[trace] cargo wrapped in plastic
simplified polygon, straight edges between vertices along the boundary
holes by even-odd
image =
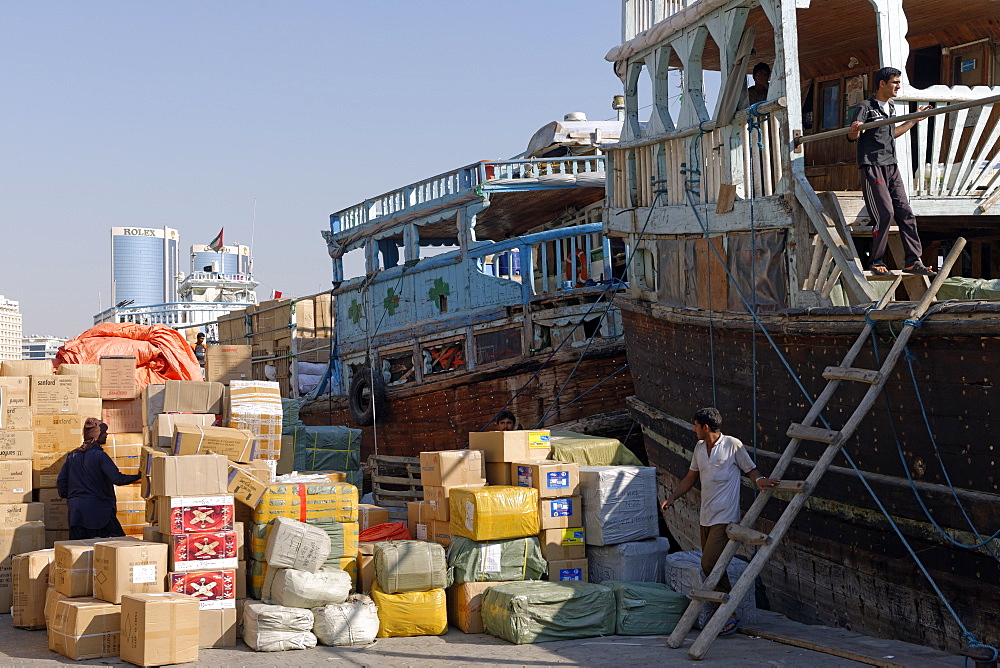
[[[666,635],[671,633],[686,609],[689,599],[684,595],[674,591],[664,584],[649,582],[635,582],[608,580],[601,583],[614,591],[616,603],[616,635]]]
[[[550,436],[550,443],[552,450],[551,460],[577,463],[581,465],[596,466],[635,465],[641,467],[641,461],[617,439],[584,434],[568,431],[553,431]]]
[[[692,590],[700,590],[705,576],[701,569],[701,551],[686,551],[669,554],[664,558],[664,574],[665,584],[675,591],[688,596]],[[734,614],[742,621],[744,625],[753,623],[757,621],[755,592],[751,588],[741,601]],[[747,562],[737,559],[732,559],[727,568],[727,574],[731,584],[736,582],[747,566]],[[707,623],[714,611],[715,606],[704,606],[694,626],[700,629]]]
[[[486,633],[516,644],[523,644],[611,635],[615,633],[616,604],[612,589],[603,586],[582,582],[527,581],[499,584],[488,589],[484,596],[481,612]]]
[[[546,571],[546,562],[542,556],[538,538],[534,536],[497,541],[477,542],[461,536],[453,537],[448,553],[448,566],[452,571],[454,583],[515,581],[541,579]]]
[[[271,568],[291,568],[313,573],[319,570],[328,557],[330,550],[330,540],[325,532],[311,525],[284,517],[273,519],[265,550],[265,560]]]
[[[388,594],[442,589],[450,585],[444,548],[436,543],[406,540],[398,541],[379,542],[374,544],[374,561],[377,581],[382,592]]]
[[[367,596],[358,594],[350,596],[346,602],[335,605],[328,605],[313,610],[315,618],[313,632],[320,643],[330,646],[353,646],[366,645],[375,641],[380,625],[377,607],[372,599]]]
[[[654,537],[658,535],[658,510],[655,469],[651,467],[623,466],[580,466],[580,484],[586,531],[586,541],[588,545],[610,545]]]
[[[292,569],[274,569],[273,579],[270,584],[269,595],[265,602],[297,608],[311,608],[345,602],[350,594],[352,583],[351,575],[338,568],[324,567],[314,573]]]
[[[380,625],[377,637],[381,638],[394,637],[409,637],[427,635],[442,635],[448,631],[446,592],[443,588],[426,591],[419,591],[390,594],[383,592],[377,582],[372,585],[371,596],[377,607]]]
[[[321,518],[317,520],[308,520],[306,523],[324,531],[329,536],[331,548],[330,552],[323,565],[328,566],[338,566],[341,559],[356,557],[358,546],[359,531],[357,523],[341,523]],[[250,558],[264,562],[267,538],[270,532],[271,522],[264,524],[258,524],[254,523],[250,525]]]
[[[538,535],[540,528],[538,509],[539,498],[537,489],[530,487],[500,486],[478,487],[453,487],[449,496],[452,536],[463,536],[475,541],[498,540]]]
[[[262,524],[276,517],[287,517],[301,521],[316,520],[323,518],[336,522],[358,522],[358,488],[348,483],[332,483],[324,476],[279,476],[275,483],[269,485],[260,502],[253,511],[253,521]]]
[[[664,559],[669,552],[670,544],[667,538],[658,537],[644,540],[604,546],[588,546],[586,551],[589,571],[589,581],[596,584],[606,580],[664,583]]]
[[[266,575],[267,565],[265,561],[250,560],[247,567],[248,575],[248,596],[253,599],[262,600],[262,591]]]
[[[300,471],[321,471],[332,470],[346,472],[348,482],[361,487],[361,465],[360,460],[361,430],[342,426],[308,426],[302,425],[284,431],[284,435],[291,435],[294,449],[294,469]]]
[[[314,621],[312,610],[253,602],[244,604],[243,639],[252,650],[269,652],[297,649],[308,649],[316,646],[317,640],[311,631]]]

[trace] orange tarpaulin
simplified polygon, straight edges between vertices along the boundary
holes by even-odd
[[[65,363],[84,364],[98,364],[101,356],[135,356],[137,361],[136,380],[141,388],[151,384],[161,384],[168,380],[203,380],[201,368],[191,346],[180,332],[163,325],[140,325],[129,323],[107,323],[92,327],[73,339],[66,342],[58,351],[55,360],[56,365]]]

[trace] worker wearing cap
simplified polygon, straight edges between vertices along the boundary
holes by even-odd
[[[69,453],[57,479],[58,495],[67,500],[70,540],[124,536],[124,532],[117,518],[116,498],[114,487],[131,484],[140,480],[140,475],[130,475],[121,473],[116,464],[101,446],[106,443],[108,426],[94,418],[87,418],[83,432],[84,439],[82,445]]]

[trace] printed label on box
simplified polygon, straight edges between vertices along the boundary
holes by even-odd
[[[569,471],[558,471],[556,472],[548,472],[546,479],[546,489],[569,489]]]
[[[132,567],[132,583],[137,584],[153,583],[157,581],[156,572],[156,564],[149,564],[147,565],[138,565]]]
[[[585,533],[583,528],[566,528],[562,530],[561,546],[581,546],[585,545]]]
[[[170,588],[173,592],[195,596],[199,599],[199,609],[227,609],[235,607],[236,582],[236,570],[216,570],[212,571],[193,573],[172,573]]]
[[[427,524],[416,524],[416,540],[427,540]]]
[[[529,432],[528,437],[528,441],[529,449],[550,449],[550,436],[548,432]]]
[[[572,499],[557,499],[552,501],[549,505],[550,509],[550,517],[568,517],[572,515]]]
[[[518,466],[517,486],[528,487],[533,487],[533,481],[532,470],[530,466]]]
[[[582,569],[578,568],[571,569],[560,569],[559,574],[559,581],[582,581]]]
[[[501,572],[501,563],[502,545],[498,543],[493,543],[486,546],[483,556],[482,563],[482,568],[483,572]]]

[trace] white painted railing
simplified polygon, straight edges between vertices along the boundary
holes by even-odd
[[[486,182],[496,179],[522,179],[556,175],[603,174],[605,170],[605,160],[603,156],[585,156],[569,158],[542,158],[496,161],[485,161],[481,163],[482,182]]]
[[[699,0],[623,0],[622,15],[622,43],[627,42],[643,31],[647,30],[657,23],[697,2]]]
[[[175,302],[148,306],[136,306],[107,309],[94,317],[94,324],[111,323],[131,323],[144,325],[161,324],[178,329],[210,323],[231,312],[244,309],[255,304],[240,302]]]

